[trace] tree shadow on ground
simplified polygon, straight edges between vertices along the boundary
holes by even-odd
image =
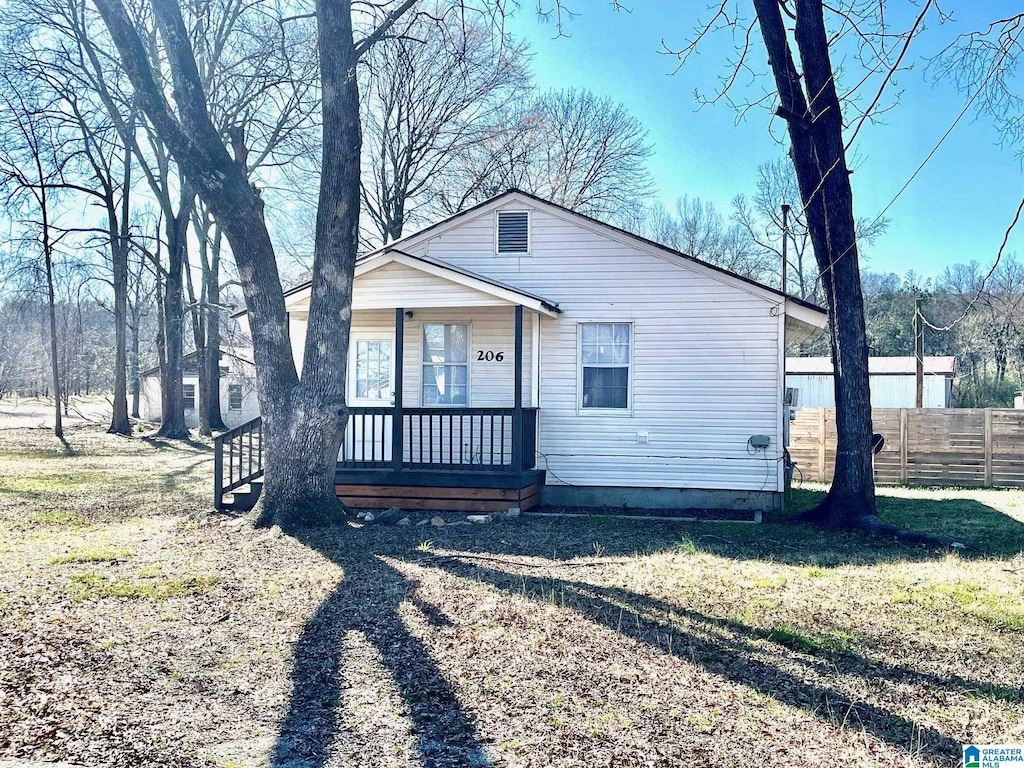
[[[197,451],[205,453],[213,453],[213,446],[209,443],[194,439],[192,437],[180,439],[173,439],[160,437],[155,434],[141,436],[138,438],[153,448],[158,451],[168,451],[191,452]]]
[[[480,537],[465,535],[465,549],[504,554],[540,556],[555,560],[566,560],[584,556],[650,554],[675,551],[692,543],[701,549],[730,559],[766,561],[787,565],[830,567],[903,562],[939,561],[950,555],[952,548],[909,543],[857,532],[828,533],[817,526],[790,522],[788,518],[813,505],[825,492],[802,491],[802,503],[774,522],[756,524],[733,522],[685,523],[604,516],[532,518],[531,523],[540,533],[528,541],[511,538],[499,542],[487,541],[481,549]],[[962,498],[936,500],[894,497],[879,497],[880,511],[884,521],[899,527],[941,535],[963,542],[966,548],[955,550],[960,558],[1012,558],[1024,550],[1024,523],[980,501]]]
[[[1021,690],[955,675],[941,676],[835,649],[792,648],[763,629],[621,588],[550,575],[575,558],[628,556],[674,551],[696,541],[702,550],[736,560],[827,566],[942,560],[949,551],[848,533],[824,535],[819,528],[789,524],[688,524],[594,518],[531,519],[497,525],[419,530],[375,528],[300,532],[298,539],[342,567],[345,576],[305,626],[296,645],[291,676],[293,691],[273,752],[271,767],[324,766],[340,740],[345,743],[344,753],[364,755],[372,764],[378,746],[346,728],[338,713],[346,693],[344,636],[359,632],[379,656],[404,703],[422,766],[480,766],[489,765],[472,717],[442,673],[426,644],[410,632],[399,612],[404,601],[412,604],[435,627],[450,623],[443,611],[416,595],[416,583],[382,558],[392,558],[498,588],[507,594],[549,604],[553,596],[594,624],[699,666],[713,674],[811,714],[835,727],[861,729],[902,750],[915,749],[927,758],[947,762],[958,754],[959,742],[937,730],[915,722],[882,704],[852,699],[834,678],[858,679],[874,687],[903,685],[1016,704],[1024,700]],[[985,505],[974,501],[966,507],[1002,526],[1004,540],[1016,541],[1022,524]],[[446,554],[437,557],[416,547],[418,538],[433,536]],[[546,558],[537,571],[508,560],[509,556]]]
[[[1018,493],[1010,489],[969,489],[955,488],[933,489],[894,489],[887,493],[882,488],[877,496],[878,512],[885,522],[902,529],[943,536],[964,543],[967,548],[960,553],[967,557],[1012,557],[1024,550],[1024,522],[974,498],[970,494],[979,492],[995,495]],[[818,504],[824,498],[825,490],[799,490],[792,491],[787,517],[795,515]]]
[[[65,456],[73,456],[77,455],[77,453],[73,446],[67,440],[64,435],[58,435],[57,438],[61,445]]]
[[[293,689],[286,714],[280,725],[270,761],[271,768],[326,766],[337,740],[344,738],[344,752],[361,756],[362,764],[379,764],[381,738],[367,744],[364,736],[342,727],[338,708],[344,704],[344,638],[350,633],[359,633],[375,650],[394,683],[411,726],[420,764],[428,768],[490,766],[477,737],[474,724],[423,642],[409,631],[398,610],[406,599],[419,606],[428,621],[444,625],[448,618],[413,595],[417,585],[385,562],[374,552],[351,544],[356,531],[317,531],[299,533],[300,540],[342,567],[345,576],[307,622],[294,649],[291,676]]]
[[[196,469],[211,464],[211,457],[205,456],[193,461],[179,464],[173,469],[167,469],[161,473],[161,487],[164,492],[173,494],[182,491],[182,484],[194,485]]]
[[[756,628],[661,601],[622,588],[599,586],[570,579],[510,572],[452,555],[419,562],[459,577],[489,584],[511,595],[529,598],[542,605],[557,602],[604,628],[695,665],[729,681],[749,687],[788,706],[799,708],[836,727],[861,729],[902,750],[918,744],[914,751],[934,760],[948,761],[959,754],[960,742],[930,727],[924,726],[879,705],[853,699],[826,681],[830,676],[856,676],[875,683],[924,685],[970,696],[986,696],[1015,704],[1024,700],[1022,689],[1001,687],[956,676],[941,677],[898,666],[875,663],[853,653],[818,652],[786,657],[796,660],[796,670],[774,662],[773,655],[783,649],[765,647],[766,634]]]

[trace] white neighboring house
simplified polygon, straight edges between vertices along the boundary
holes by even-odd
[[[916,404],[916,361],[914,357],[869,357],[869,371],[871,403],[872,408],[914,408]],[[828,357],[791,357],[786,359],[786,386],[790,391],[790,404],[795,407],[835,407],[835,401],[832,360]],[[925,356],[924,361],[923,408],[951,408],[955,358],[951,356]]]
[[[514,189],[396,242],[358,261],[354,288],[348,392],[352,413],[336,476],[339,496],[354,506],[417,506],[415,487],[448,498],[433,508],[461,509],[462,489],[473,488],[475,509],[484,509],[482,498],[499,507],[547,505],[578,507],[768,510],[780,506],[785,480],[783,461],[785,343],[813,339],[827,324],[824,310],[755,282]],[[310,295],[309,283],[285,294],[294,355],[301,371]]]
[[[220,398],[222,419],[229,429],[258,417],[260,413],[255,390],[255,372],[251,349],[222,349],[220,353]],[[199,413],[200,393],[196,354],[193,352],[183,357],[183,390],[185,405],[185,421],[190,428],[197,428],[199,424]],[[150,422],[159,422],[162,416],[159,368],[152,368],[141,373],[140,418]]]

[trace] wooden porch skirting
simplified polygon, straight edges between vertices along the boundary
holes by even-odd
[[[540,470],[529,470],[518,473],[498,472],[406,471],[397,472],[386,470],[345,470],[336,472],[336,492],[340,500],[351,508],[372,510],[396,507],[407,510],[450,511],[470,513],[504,512],[513,507],[518,507],[525,513],[539,506],[541,489],[544,484],[545,472]]]

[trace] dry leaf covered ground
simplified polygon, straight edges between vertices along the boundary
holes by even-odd
[[[962,552],[941,552],[781,524],[691,525],[612,520],[523,519],[476,526],[338,529],[294,538],[186,522],[187,513],[208,506],[210,451],[206,444],[118,438],[82,427],[61,443],[42,430],[0,430],[0,757],[59,760],[89,766],[588,766],[762,765],[897,766],[957,765],[960,741],[1024,742],[1024,493],[1016,491],[886,491],[881,504],[890,521],[959,537],[970,547]],[[798,492],[796,506],[812,503],[814,492]]]

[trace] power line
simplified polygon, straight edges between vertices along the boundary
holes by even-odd
[[[933,324],[924,317],[923,313],[919,313],[920,318],[923,323],[934,331],[941,332],[950,331],[958,324],[964,320],[983,295],[988,281],[994,274],[1000,262],[1012,231],[1019,221],[1024,210],[1024,198],[1022,198],[1012,222],[1005,232],[1004,237],[992,266],[984,277],[975,295],[959,317],[947,326],[939,327]]]
[[[984,90],[998,68],[993,66],[986,77],[958,115],[944,133],[935,145],[922,161],[903,185],[870,225],[869,228],[878,223],[920,173],[959,123],[967,113]],[[856,237],[853,243],[824,269],[820,271],[815,281],[816,285],[827,272],[834,269],[835,265],[851,251],[856,245]]]

